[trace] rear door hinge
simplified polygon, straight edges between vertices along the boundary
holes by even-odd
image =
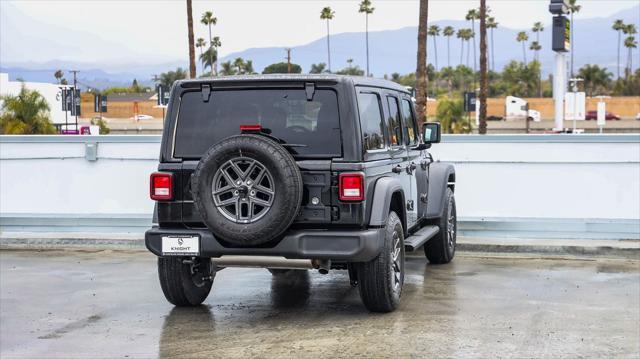
[[[306,83],[305,82],[305,87],[306,97],[307,101],[312,101],[315,93],[315,84],[310,82]]]
[[[209,84],[202,84],[201,89],[202,99],[204,102],[208,102],[210,97],[211,92],[211,88]]]

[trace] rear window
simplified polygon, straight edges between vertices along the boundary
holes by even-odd
[[[227,137],[240,134],[240,125],[249,125],[260,124],[262,128],[271,130],[271,135],[284,141],[284,145],[297,155],[315,157],[333,157],[341,155],[341,143],[337,95],[333,90],[316,89],[312,100],[308,101],[304,89],[244,89],[240,90],[212,90],[208,103],[203,101],[201,92],[187,92],[182,95],[176,132],[174,154],[175,158],[198,158],[214,144]]]

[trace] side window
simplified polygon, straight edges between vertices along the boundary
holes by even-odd
[[[358,104],[365,150],[385,149],[384,137],[383,116],[381,112],[380,100],[377,94],[371,93],[358,93]]]
[[[412,110],[411,103],[406,99],[402,99],[402,110],[404,122],[403,124],[405,128],[405,134],[407,135],[406,144],[409,145],[417,145],[418,141],[417,142],[416,129],[416,122]]]
[[[390,142],[391,146],[400,146],[402,143],[402,131],[400,113],[398,100],[394,97],[388,96],[387,100],[389,108],[389,120],[388,118],[390,137]]]

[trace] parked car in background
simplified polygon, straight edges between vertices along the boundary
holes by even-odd
[[[587,120],[597,120],[597,111],[593,110],[592,111],[588,111],[585,116],[586,121]],[[620,117],[612,113],[607,111],[605,115],[605,119],[608,121],[613,120],[619,121]]]
[[[153,120],[154,118],[153,116],[144,114],[139,114],[129,118],[136,121],[145,120]]]

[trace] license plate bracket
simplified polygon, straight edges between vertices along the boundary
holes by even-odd
[[[196,235],[171,235],[162,237],[162,256],[200,256],[200,237]]]

